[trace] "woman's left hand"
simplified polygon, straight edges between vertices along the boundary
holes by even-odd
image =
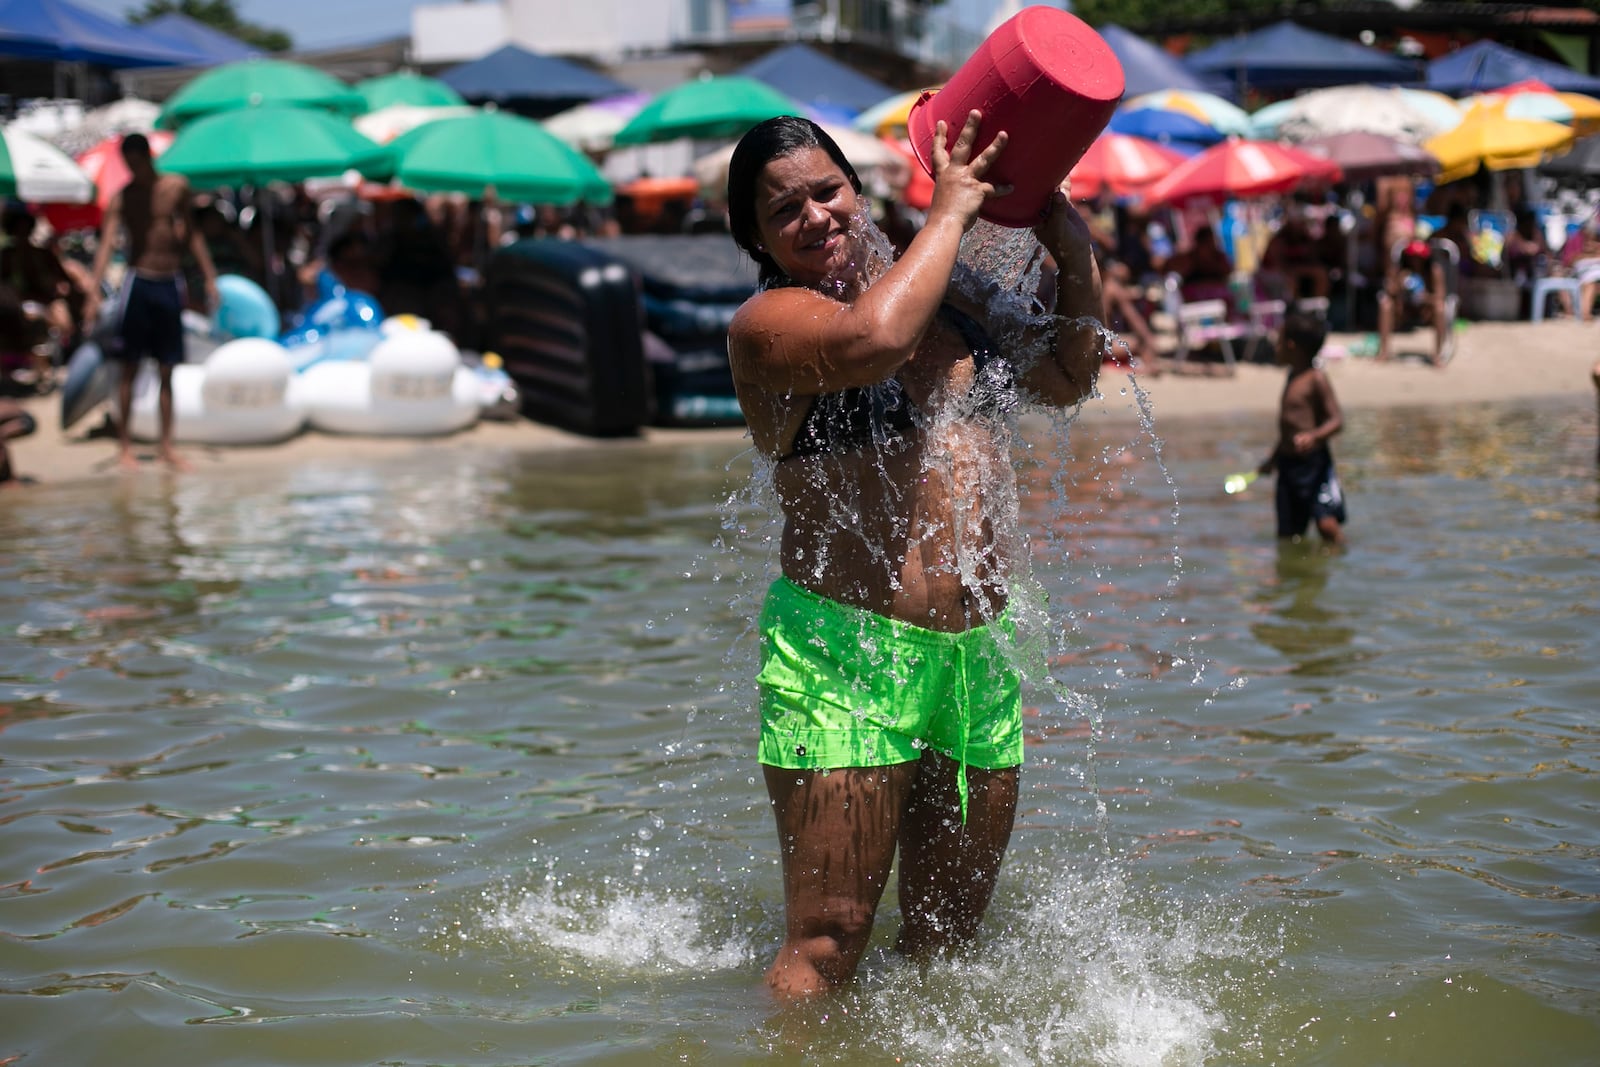
[[[1084,264],[1092,255],[1092,238],[1088,225],[1070,202],[1070,178],[1052,194],[1043,220],[1034,227],[1034,232],[1041,245],[1063,266]]]

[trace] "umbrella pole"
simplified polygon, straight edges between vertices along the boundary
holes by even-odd
[[[274,253],[274,245],[270,198],[263,187],[257,185],[255,193],[257,211],[256,220],[262,225],[263,255],[263,278],[266,290],[281,314],[283,309],[279,299],[277,280],[273,265]]]
[[[1345,207],[1357,222],[1345,235],[1344,243],[1346,252],[1344,305],[1345,309],[1345,330],[1354,332],[1357,294],[1355,281],[1359,264],[1360,225],[1362,199],[1360,193],[1353,191],[1346,195]],[[1377,274],[1382,275],[1382,264],[1380,260]]]
[[[1238,104],[1242,107],[1246,106],[1246,99],[1248,88],[1248,78],[1245,61],[1241,56],[1236,69],[1236,88],[1238,95]],[[1236,42],[1242,42],[1246,35],[1242,26],[1236,30]]]

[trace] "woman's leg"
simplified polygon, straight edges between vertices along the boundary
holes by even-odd
[[[920,957],[973,939],[990,902],[1011,833],[1018,799],[1018,768],[991,770],[967,767],[968,803],[966,823],[962,822],[957,783],[960,763],[930,750],[918,763],[919,772],[908,804],[901,836],[899,895],[904,924],[896,948],[907,956]]]
[[[902,818],[920,763],[907,763],[882,767],[836,769],[828,772],[763,767],[776,818],[782,862],[786,916],[785,940],[765,978],[777,996],[790,1000],[816,996],[850,981],[870,939],[874,917],[891,869]]]
[[[1591,370],[1591,377],[1596,391],[1597,405],[1597,410],[1600,410],[1600,362],[1597,362]],[[1600,460],[1600,441],[1597,441],[1597,460]]]
[[[1397,300],[1389,291],[1380,291],[1377,297],[1378,305],[1378,349],[1375,358],[1381,362],[1391,358],[1391,338],[1395,323],[1395,307]]]

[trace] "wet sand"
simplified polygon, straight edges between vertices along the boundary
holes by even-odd
[[[1349,412],[1369,408],[1468,404],[1594,393],[1590,370],[1600,356],[1600,324],[1562,320],[1539,323],[1473,323],[1460,330],[1455,358],[1444,368],[1434,368],[1421,357],[1431,343],[1430,335],[1420,332],[1396,335],[1397,358],[1385,364],[1354,356],[1324,361],[1340,401]],[[183,446],[180,450],[194,468],[187,476],[204,477],[270,467],[457,449],[515,451],[605,447],[614,444],[523,420],[485,423],[443,438],[358,438],[306,432],[287,442],[262,446]],[[64,432],[60,424],[60,398],[59,393],[21,401],[39,423],[35,434],[11,445],[17,473],[44,484],[136,476],[161,468],[152,445],[138,445],[139,471],[123,471],[116,462],[116,439],[96,432],[105,420],[98,410]],[[1158,426],[1166,420],[1235,415],[1270,419],[1276,409],[1284,373],[1279,367],[1242,363],[1232,376],[1187,372],[1137,378]],[[1137,419],[1141,410],[1126,372],[1109,365],[1101,379],[1102,397],[1085,405],[1084,419]],[[643,440],[664,442],[744,438],[744,429],[648,429]],[[1359,343],[1362,335],[1332,335],[1328,344],[1335,350]],[[1218,370],[1218,364],[1190,367]]]

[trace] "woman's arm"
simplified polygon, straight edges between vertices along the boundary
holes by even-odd
[[[1086,224],[1070,203],[1066,192],[1059,190],[1052,197],[1047,216],[1034,232],[1056,263],[1056,297],[1053,320],[1042,338],[1035,332],[1023,342],[1029,347],[1043,347],[1049,358],[1041,358],[1023,372],[1023,384],[1047,405],[1066,407],[1077,403],[1092,394],[1107,347],[1107,338],[1102,326],[1103,302],[1101,283]]]
[[[957,260],[961,238],[987,199],[1009,192],[982,179],[1004,147],[1007,135],[1001,131],[987,149],[973,157],[981,115],[972,110],[955,144],[947,149],[945,123],[937,123],[933,143],[935,188],[926,224],[886,274],[848,304],[805,288],[772,289],[749,299],[730,323],[729,350],[735,379],[771,392],[805,394],[828,392],[883,381],[911,358],[944,297]]]

